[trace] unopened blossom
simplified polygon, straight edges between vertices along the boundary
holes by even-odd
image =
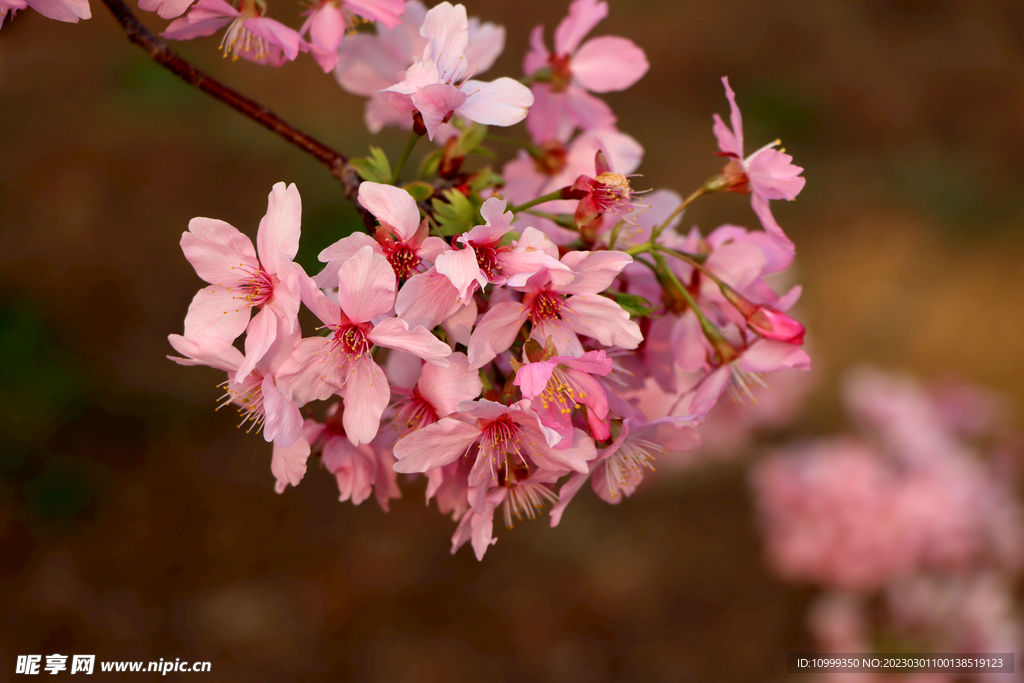
[[[223,0],[199,0],[187,15],[172,22],[162,34],[166,39],[185,40],[211,35],[222,28],[228,27],[219,46],[225,57],[230,54],[234,60],[240,57],[256,63],[280,66],[286,61],[293,61],[299,53],[302,42],[299,32],[263,15],[267,7],[258,0],[243,0],[238,10]]]
[[[471,367],[480,367],[510,347],[524,324],[531,322],[531,338],[543,343],[550,336],[560,354],[578,356],[584,354],[578,333],[594,338],[603,345],[629,349],[637,347],[643,339],[639,327],[615,301],[600,295],[632,259],[625,252],[605,251],[592,252],[570,251],[560,261],[574,273],[574,281],[561,285],[546,268],[533,276],[520,288],[524,293],[522,302],[508,301],[492,305],[480,321],[471,338],[468,350]],[[538,248],[547,250],[550,255],[557,256],[556,247],[535,231],[526,230],[522,240],[535,239]]]
[[[369,443],[377,435],[381,416],[388,405],[390,394],[387,378],[370,353],[374,346],[400,349],[438,365],[447,365],[451,349],[421,326],[411,330],[405,320],[388,316],[393,308],[396,288],[394,271],[383,256],[374,253],[371,247],[365,246],[346,262],[339,276],[337,303],[328,298],[311,283],[303,289],[303,301],[331,332],[329,336],[302,339],[291,360],[281,369],[281,374],[289,379],[299,400],[304,403],[314,399],[324,400],[335,393],[342,393],[344,400],[343,426],[348,437],[354,445]]]
[[[503,77],[489,83],[467,79],[471,76],[465,53],[468,45],[469,25],[464,6],[443,2],[428,11],[420,33],[429,40],[421,57],[409,67],[401,81],[380,91],[381,96],[399,113],[420,113],[428,135],[432,140],[441,123],[446,123],[455,112],[469,120],[488,125],[510,126],[524,119],[533,100],[531,91],[514,79]]]
[[[311,51],[314,57],[325,73],[330,73],[336,67],[339,56],[339,49],[346,30],[346,14],[353,17],[353,23],[361,19],[368,21],[375,21],[387,29],[392,29],[399,25],[405,6],[404,0],[322,0],[319,4],[303,14],[308,17],[299,32],[302,36],[310,35],[308,41],[304,41],[302,47]]]
[[[298,330],[291,334],[277,339],[267,355],[258,362],[252,372],[239,376],[238,369],[245,361],[240,351],[228,341],[217,337],[190,337],[171,334],[168,338],[172,346],[185,357],[168,357],[181,365],[204,365],[220,369],[228,373],[228,380],[220,385],[226,390],[219,408],[231,404],[235,405],[242,420],[238,427],[248,424],[248,430],[262,431],[265,440],[274,444],[272,471],[277,480],[277,488],[280,493],[288,484],[297,485],[305,473],[310,447],[303,433],[303,420],[298,406],[293,399],[290,386],[280,378],[280,369],[292,355],[298,341]]]
[[[563,472],[520,468],[503,477],[501,484],[488,492],[483,510],[468,509],[463,515],[452,539],[451,554],[456,553],[461,546],[470,541],[478,560],[482,560],[487,549],[498,541],[493,535],[493,517],[497,507],[502,506],[506,528],[513,528],[514,521],[533,520],[547,506],[558,502],[558,495],[555,491],[554,485]]]
[[[607,419],[609,410],[607,398],[604,389],[592,375],[604,376],[612,371],[612,363],[603,349],[584,353],[578,357],[557,355],[521,365],[516,372],[514,385],[519,386],[524,398],[532,400],[532,407],[544,424],[563,437],[561,444],[570,444],[572,436],[572,413],[583,406],[587,406],[586,415],[591,434],[596,441],[605,441],[610,435]]]
[[[713,128],[722,155],[731,159],[723,171],[721,178],[722,187],[714,188],[743,193],[750,192],[752,208],[761,221],[766,233],[791,252],[795,247],[775,220],[769,208],[769,200],[785,199],[791,201],[799,194],[807,181],[800,176],[804,169],[792,164],[792,156],[774,148],[781,143],[777,140],[760,148],[748,156],[744,157],[744,141],[741,115],[727,77],[722,79],[730,105],[731,130],[716,113]]]
[[[339,271],[344,263],[362,248],[368,246],[376,253],[385,257],[398,278],[407,279],[419,271],[423,261],[432,262],[445,247],[444,241],[437,237],[428,236],[429,230],[426,218],[421,220],[415,200],[406,190],[390,185],[366,181],[359,185],[358,202],[378,219],[379,225],[375,238],[360,232],[353,233],[321,251],[318,258],[327,264],[322,272],[313,279],[320,288],[332,288],[336,286]]]
[[[80,19],[91,19],[91,11],[88,0],[0,0],[0,28],[9,12],[13,18],[16,12],[30,7],[46,17],[55,20],[70,23],[77,23]]]
[[[544,43],[543,26],[537,25],[531,34],[529,51],[524,59],[523,70],[529,76],[543,69],[550,69],[549,81],[536,83],[532,86],[538,113],[526,121],[529,128],[550,126],[552,121],[569,130],[576,127],[586,130],[614,126],[616,120],[607,105],[589,93],[605,93],[625,90],[638,81],[648,70],[649,64],[643,51],[628,39],[612,36],[603,36],[583,42],[583,38],[608,14],[608,3],[595,0],[574,0],[570,5],[568,16],[559,23],[554,35],[554,51],[550,53]]]
[[[296,331],[300,298],[300,281],[307,277],[301,267],[293,261],[298,249],[301,217],[301,200],[296,186],[277,182],[269,195],[267,213],[261,220],[257,233],[257,245],[254,250],[251,240],[226,222],[207,218],[193,218],[180,240],[183,252],[200,277],[211,284],[194,297],[185,319],[185,337],[207,336],[233,341],[245,330],[245,360],[237,367],[238,381],[242,380],[264,356],[278,337]]]

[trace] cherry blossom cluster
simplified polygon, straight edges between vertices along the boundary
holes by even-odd
[[[463,5],[343,1],[314,8],[306,25],[315,42],[275,43],[282,33],[260,28],[261,15],[234,19],[225,41],[242,56],[268,55],[271,62],[307,48],[350,92],[367,97],[366,123],[373,132],[390,125],[412,129],[410,143],[394,171],[380,150],[359,162],[358,204],[375,222],[374,230],[346,235],[318,254],[324,268],[311,276],[295,262],[301,231],[301,199],[295,185],[275,184],[254,245],[225,221],[195,217],[180,241],[185,255],[207,285],[189,306],[182,335],[169,336],[179,364],[212,366],[228,373],[221,405],[237,406],[242,422],[274,445],[271,466],[279,492],[302,481],[311,454],[336,477],[342,499],[358,504],[373,494],[384,509],[401,493],[398,475],[425,479],[425,497],[457,522],[452,551],[469,541],[479,559],[494,541],[493,518],[499,508],[507,526],[547,508],[553,527],[585,483],[610,504],[632,494],[657,457],[677,458],[700,443],[695,429],[723,394],[745,401],[768,372],[809,366],[801,325],[786,313],[800,295],[799,286],[781,297],[765,281],[791,264],[795,250],[768,210],[770,200],[794,198],[804,184],[800,168],[774,143],[744,157],[742,120],[726,78],[731,127],[715,115],[712,128],[726,167],[685,199],[668,190],[638,194],[628,180],[643,156],[639,143],[618,130],[616,117],[596,94],[628,88],[649,68],[642,50],[624,37],[583,38],[608,14],[607,2],[575,0],[554,33],[554,51],[547,50],[540,25],[531,36],[522,79],[471,80],[492,65],[504,46],[504,29],[468,18]],[[728,225],[708,233],[676,231],[685,207],[704,193],[748,193],[764,231]],[[502,169],[463,170],[467,156],[486,155],[487,126],[509,126],[524,119],[530,140]],[[189,14],[173,23],[165,35],[184,38],[211,32],[239,13],[221,0],[200,0]],[[425,158],[416,181],[397,181],[410,151],[421,136],[441,145]],[[372,30],[341,37],[354,15],[377,21]],[[183,12],[187,4],[165,2],[149,7],[169,16]],[[304,331],[298,317],[303,306],[320,322]]]
[[[1013,584],[1024,566],[1024,539],[1021,535],[1022,509],[1012,485],[1017,438],[1006,428],[999,399],[973,387],[949,382],[928,390],[907,377],[861,369],[846,384],[846,404],[864,436],[815,441],[782,449],[755,466],[752,477],[770,563],[785,578],[812,582],[827,589],[810,613],[811,630],[825,652],[872,652],[872,642],[903,643],[914,651],[980,653],[1015,652],[1024,633],[1014,609]],[[871,610],[869,600],[880,597],[883,610]],[[952,680],[952,676],[934,674],[929,680]]]

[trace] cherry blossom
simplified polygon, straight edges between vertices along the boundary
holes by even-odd
[[[228,26],[220,45],[225,56],[231,54],[235,60],[240,57],[256,63],[278,66],[297,57],[303,42],[298,32],[274,20],[264,16],[265,6],[256,0],[242,0],[240,8],[235,8],[223,0],[199,0],[187,15],[172,22],[162,35],[172,40],[188,40],[198,37],[211,35],[224,27]],[[167,12],[177,8],[166,3],[161,6]]]

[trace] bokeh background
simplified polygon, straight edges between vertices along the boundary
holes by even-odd
[[[450,520],[423,506],[421,486],[411,483],[387,515],[373,503],[339,505],[333,477],[313,467],[299,488],[275,495],[266,442],[233,428],[232,414],[214,413],[220,372],[178,367],[164,358],[199,282],[177,243],[192,216],[221,217],[253,236],[273,182],[297,182],[305,204],[301,260],[307,264],[355,218],[335,182],[317,163],[219,103],[173,79],[127,41],[103,5],[94,1],[92,20],[67,26],[26,11],[0,33],[0,671],[7,680],[17,654],[94,653],[101,659],[211,660],[210,680],[495,681],[760,681],[785,679],[785,653],[812,648],[802,617],[812,590],[780,582],[763,565],[744,469],[757,447],[685,472],[664,468],[634,497],[614,508],[582,494],[554,531],[542,520],[498,532],[499,542],[479,564],[468,550],[449,556]],[[800,310],[816,366],[802,417],[764,440],[843,429],[835,382],[852,363],[868,362],[933,378],[952,373],[1020,399],[1024,372],[1024,280],[1019,276],[1024,249],[1024,5],[1017,0],[798,0],[707,2],[612,0],[611,14],[595,33],[629,36],[647,51],[652,70],[635,88],[608,96],[621,125],[647,148],[641,184],[688,192],[718,170],[710,114],[728,111],[718,78],[730,75],[753,145],[778,137],[806,170],[807,189],[775,213],[800,250],[793,279],[806,287]],[[371,139],[361,125],[362,100],[346,94],[306,56],[278,71],[219,58],[214,38],[177,46],[188,59],[339,150],[360,156],[371,141],[397,154],[407,135],[391,130]],[[552,30],[568,4],[538,0],[479,0],[468,12],[508,26],[507,50],[491,74],[517,76],[529,29],[542,21]],[[723,222],[753,224],[747,201],[732,195],[701,199],[686,218],[707,230]],[[296,25],[299,8],[277,0],[271,13]],[[165,24],[150,13],[142,19],[158,31]]]

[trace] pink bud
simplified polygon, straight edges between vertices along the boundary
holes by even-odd
[[[802,346],[805,329],[803,325],[783,312],[760,305],[747,319],[748,325],[758,334],[767,339],[781,341]]]

